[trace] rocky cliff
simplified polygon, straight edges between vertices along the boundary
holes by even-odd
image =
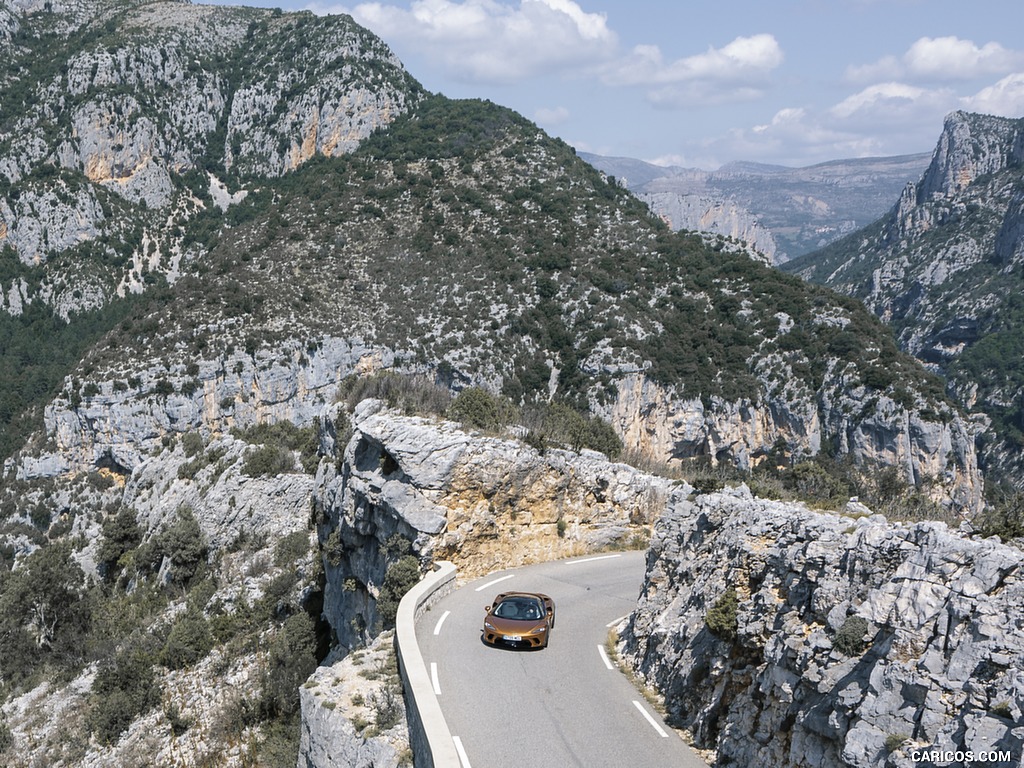
[[[743,245],[752,258],[763,260],[768,264],[774,264],[778,250],[774,236],[751,214],[733,201],[724,201],[700,195],[686,195],[673,192],[650,192],[637,195],[650,206],[653,212],[662,217],[676,230],[693,230],[718,234]]]
[[[580,455],[552,448],[541,453],[519,441],[469,434],[450,422],[397,415],[375,400],[366,400],[355,410],[352,432],[341,465],[321,464],[314,501],[320,542],[325,554],[326,583],[324,611],[344,646],[363,642],[381,625],[378,598],[389,568],[407,553],[427,564],[435,559],[456,562],[461,577],[472,578],[494,570],[614,547],[643,547],[674,483],[590,452]]]
[[[942,524],[892,525],[879,516],[839,516],[757,499],[741,489],[689,499],[676,494],[658,521],[648,557],[648,572],[639,605],[622,633],[620,648],[629,665],[663,692],[670,719],[691,730],[698,746],[717,749],[718,763],[787,766],[911,766],[916,749],[1009,753],[1001,765],[1019,765],[1024,747],[1024,638],[1021,613],[1024,557],[1019,549],[949,530]],[[960,764],[939,759],[928,765]]]
[[[1019,307],[1020,272],[1024,259],[1024,199],[1021,192],[1021,165],[1024,160],[1023,121],[959,112],[949,115],[927,171],[919,183],[908,185],[888,216],[875,225],[828,248],[786,265],[786,269],[857,297],[894,328],[903,347],[950,378],[951,386],[964,405],[983,411],[992,419],[999,440],[987,442],[986,457],[994,473],[1007,480],[1017,477],[1021,451],[1019,393],[1024,382],[1018,363],[1022,314]]]
[[[346,17],[321,18],[251,8],[193,5],[183,2],[111,2],[72,4],[3,4],[3,18],[10,20],[8,66],[0,74],[6,90],[0,120],[0,249],[10,248],[24,266],[50,266],[29,272],[31,279],[2,283],[3,308],[16,315],[25,302],[38,300],[55,307],[62,316],[104,304],[117,294],[142,291],[157,274],[175,279],[182,261],[205,250],[185,232],[212,203],[204,199],[207,186],[248,177],[277,177],[319,155],[334,156],[350,152],[375,129],[390,122],[416,100],[419,89],[386,46]]]

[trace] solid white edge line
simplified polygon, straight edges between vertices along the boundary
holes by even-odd
[[[443,624],[449,616],[451,612],[450,610],[446,610],[439,619],[434,629],[433,633],[435,636],[439,635]]]
[[[431,678],[435,695],[440,696],[441,693],[438,675],[437,662],[432,662],[430,666]]]
[[[606,628],[611,628],[615,626],[630,616],[630,613],[623,616],[614,620],[606,625]]]
[[[615,669],[607,654],[603,646],[597,645],[598,651],[605,665],[609,669]]]
[[[621,557],[621,554],[612,554],[610,555],[597,556],[578,560],[566,561],[565,565],[572,565],[597,561],[601,560],[610,559]]]
[[[460,761],[462,765],[462,768],[471,768],[471,766],[461,740],[457,735],[452,737]]]
[[[633,702],[635,706],[656,731],[664,738],[668,738],[668,734],[664,730],[647,710],[643,707],[639,701],[634,700]]]
[[[496,584],[511,578],[513,578],[514,574],[508,574],[508,575],[498,578],[492,581],[486,583],[474,589],[478,592],[488,588]]]

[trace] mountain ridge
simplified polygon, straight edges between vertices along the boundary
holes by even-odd
[[[919,180],[931,156],[927,154],[836,160],[798,168],[745,161],[731,162],[714,171],[673,166],[664,167],[629,158],[611,158],[581,152],[581,156],[607,174],[613,175],[650,204],[655,212],[667,216],[675,229],[700,229],[708,226],[700,214],[727,203],[737,208],[728,225],[710,227],[711,231],[749,241],[768,257],[769,263],[780,263],[819,248],[826,243],[871,223],[886,213],[906,183]],[[697,215],[673,215],[672,208],[684,200],[692,200],[689,207],[704,206]]]
[[[908,185],[887,216],[874,225],[827,248],[787,264],[785,270],[857,297],[894,328],[901,345],[934,369],[949,375],[952,390],[964,405],[984,411],[996,424],[999,444],[986,443],[990,466],[1008,479],[1017,474],[1024,421],[1016,399],[1024,380],[1015,365],[1022,320],[1017,304],[1024,251],[1024,205],[1021,190],[1021,165],[1024,160],[1024,120],[957,112],[948,116],[928,170],[918,183]]]

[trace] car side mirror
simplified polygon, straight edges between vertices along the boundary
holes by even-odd
[[[491,605],[487,605],[486,607],[485,605],[485,611],[486,613],[490,613],[492,607]]]

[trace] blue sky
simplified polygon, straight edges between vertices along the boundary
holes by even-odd
[[[711,170],[734,159],[801,166],[832,159],[931,152],[947,113],[959,109],[1016,117],[1024,115],[1024,2],[1013,0],[722,0],[715,2],[631,0],[384,0],[375,2],[296,1],[280,7],[349,14],[388,43],[409,70],[427,89],[453,97],[480,97],[513,108],[581,150]]]

